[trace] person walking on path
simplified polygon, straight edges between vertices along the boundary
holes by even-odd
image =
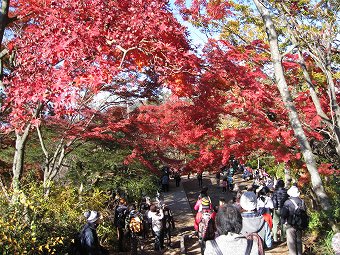
[[[248,247],[248,241],[244,236],[240,234],[242,227],[242,217],[240,213],[236,207],[232,205],[225,204],[220,207],[216,217],[216,225],[218,237],[215,240],[207,241],[204,253],[204,255],[217,255],[215,254],[226,255],[242,255],[247,254],[246,251]],[[259,255],[258,245],[253,244],[250,249],[250,255]],[[221,252],[218,254],[218,250]]]
[[[171,238],[173,230],[175,230],[175,223],[172,210],[165,204],[163,206],[163,215],[164,213],[163,221],[163,225],[164,239],[168,240],[167,241],[167,246],[171,248],[172,244]]]
[[[209,200],[205,198],[202,198],[202,206],[201,204],[202,210],[198,211],[195,217],[194,226],[195,232],[198,234],[199,242],[201,249],[201,254],[204,254],[206,240],[213,240],[215,236],[216,228],[215,223],[216,213],[212,208],[212,206]]]
[[[224,179],[223,177],[222,184],[222,192],[226,192],[227,190],[228,181],[226,177]]]
[[[274,208],[273,213],[273,226],[272,230],[273,234],[273,239],[275,243],[278,242],[278,229],[280,226],[280,241],[282,242],[285,240],[286,232],[283,222],[280,219],[281,215],[281,211],[285,202],[288,198],[287,190],[283,187],[285,186],[284,181],[280,179],[281,180],[278,180],[274,191],[272,197],[273,204]]]
[[[158,209],[155,204],[150,206],[150,212],[149,210],[148,217],[151,219],[152,223],[152,229],[155,237],[154,248],[155,251],[160,251],[164,249],[164,238],[163,219],[164,217],[163,208],[161,207]]]
[[[255,211],[257,207],[257,198],[254,192],[248,191],[243,193],[240,199],[240,205],[245,212],[241,213],[242,219],[242,228],[241,233],[245,235],[252,233],[257,233],[262,239],[267,248],[272,248],[272,238],[270,229],[268,223],[264,219],[262,215],[260,215]]]
[[[302,207],[306,211],[305,205],[303,201],[300,197],[300,192],[296,186],[292,186],[287,192],[290,198],[286,200],[283,206],[281,213],[281,220],[285,225],[286,227],[287,243],[290,255],[302,255],[302,230],[297,229],[296,227],[292,226],[292,219],[294,214],[297,207]]]
[[[168,192],[169,190],[169,175],[167,174],[163,174],[162,178],[161,179],[162,191],[164,192]]]
[[[174,177],[176,185],[176,187],[179,187],[180,186],[181,176],[179,172],[180,171],[176,171]]]
[[[211,209],[213,208],[212,206],[211,199],[208,195],[208,187],[206,186],[205,185],[202,189],[194,206],[194,210],[197,211],[201,211],[202,209],[202,204],[201,206],[202,200],[204,198],[208,199],[210,203]]]
[[[260,186],[258,194],[257,203],[257,212],[263,216],[265,220],[268,224],[270,228],[271,229],[272,229],[273,223],[271,214],[273,209],[274,208],[272,199],[269,196],[269,188],[266,186]]]
[[[107,250],[105,249],[100,245],[97,233],[97,228],[99,224],[100,219],[100,215],[99,212],[95,211],[89,211],[84,213],[85,219],[86,217],[87,222],[80,232],[81,254],[84,255],[107,255],[109,254]]]
[[[125,251],[124,242],[126,236],[124,232],[125,228],[125,221],[126,217],[128,214],[128,210],[126,201],[122,198],[120,198],[119,201],[119,203],[115,210],[114,225],[117,229],[118,249],[121,252]]]
[[[203,183],[203,177],[202,173],[197,173],[197,178],[199,187],[202,187]]]
[[[222,172],[218,171],[216,173],[216,183],[219,188],[220,185],[221,173]]]

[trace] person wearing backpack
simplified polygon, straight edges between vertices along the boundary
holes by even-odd
[[[242,227],[241,234],[246,235],[250,235],[248,234],[254,233],[258,234],[267,248],[272,248],[272,240],[271,231],[268,223],[264,220],[263,216],[256,212],[257,204],[257,198],[254,192],[250,191],[242,193],[240,200],[240,205],[243,211],[241,214],[242,218]]]
[[[140,206],[140,211],[143,216],[143,230],[144,228],[143,235],[143,239],[146,239],[149,235],[151,228],[151,221],[148,217],[148,213],[150,208],[150,199],[149,197],[144,197]]]
[[[89,211],[84,213],[85,219],[86,217],[87,222],[82,229],[80,233],[80,240],[81,252],[78,254],[85,255],[107,255],[109,254],[107,250],[105,249],[100,245],[97,233],[97,228],[99,224],[100,218],[100,216],[99,212],[95,211]]]
[[[234,206],[230,204],[223,204],[220,208],[216,216],[216,221],[217,235],[216,239],[207,241],[205,250],[203,255],[255,255],[264,254],[262,243],[262,241],[257,234],[257,239],[250,236],[248,238],[240,234],[242,227],[242,217],[238,209]]]
[[[129,212],[127,217],[126,218],[125,225],[127,230],[130,237],[130,239],[131,255],[137,255],[138,245],[142,246],[141,240],[140,239],[143,235],[144,228],[143,227],[143,216],[140,212],[136,210],[136,206],[133,204],[129,206]]]
[[[281,211],[281,221],[286,225],[287,244],[289,251],[289,255],[302,255],[302,231],[308,227],[308,217],[306,213],[306,208],[304,202],[300,197],[300,192],[296,186],[292,186],[287,192],[290,198],[286,200]]]
[[[261,186],[258,189],[257,208],[257,212],[263,216],[265,220],[268,224],[270,228],[271,229],[272,229],[273,223],[271,214],[274,207],[273,204],[273,202],[270,196],[268,195],[270,190],[269,189],[267,186]]]
[[[212,208],[212,206],[209,199],[205,197],[201,199],[201,206],[202,210],[197,212],[195,219],[194,226],[195,230],[198,235],[199,241],[201,248],[201,252],[203,255],[205,247],[205,242],[208,240],[213,240],[215,237],[216,228],[215,223],[216,213]]]
[[[287,189],[284,188],[285,185],[283,179],[282,181],[281,179],[277,181],[274,192],[273,191],[272,199],[274,208],[273,213],[273,229],[272,227],[273,237],[274,243],[278,242],[278,238],[277,236],[278,230],[279,225],[281,230],[280,239],[281,243],[285,240],[286,232],[284,225],[280,219],[281,217],[281,210],[283,207],[284,203],[288,198]]]
[[[125,200],[122,198],[120,198],[119,203],[115,210],[114,225],[117,229],[118,249],[120,252],[124,252],[125,250],[124,244],[125,234],[124,232],[125,228],[125,220],[128,213],[128,209],[126,205],[127,204]]]

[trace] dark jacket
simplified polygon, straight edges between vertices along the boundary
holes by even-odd
[[[120,204],[116,207],[115,212],[114,225],[119,228],[125,228],[125,220],[128,213],[128,209],[127,206]]]
[[[84,255],[100,255],[102,254],[101,249],[96,230],[96,224],[94,223],[87,223],[83,228],[81,232],[81,242],[82,250],[84,253]]]
[[[274,208],[277,209],[282,208],[286,200],[288,199],[287,190],[284,188],[279,187],[279,188],[274,191],[272,198]]]
[[[291,200],[295,200],[294,201],[297,205],[298,206],[303,206],[305,210],[306,209],[303,200],[298,197],[293,197],[295,198],[290,197],[290,198],[286,200],[282,208],[281,213],[281,222],[291,224],[292,217],[295,211],[295,206],[292,202]]]

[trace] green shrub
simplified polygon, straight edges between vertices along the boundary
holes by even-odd
[[[109,198],[104,192],[97,190],[79,195],[77,191],[73,188],[68,186],[64,187],[61,186],[53,187],[49,197],[44,197],[42,186],[31,184],[26,186],[17,203],[12,204],[2,197],[0,199],[0,210],[2,213],[0,216],[0,254],[66,254],[68,248],[76,232],[80,230],[85,221],[83,214],[86,210],[98,210],[103,216],[102,225],[98,227],[98,236],[106,239],[101,241],[104,246],[111,246],[114,241],[114,236],[115,232],[111,220],[110,214],[113,214],[106,207],[106,203]]]
[[[324,235],[320,236],[319,237],[317,241],[313,243],[313,245],[310,250],[311,250],[311,254],[333,255],[335,254],[331,245],[333,236],[334,236],[334,232],[332,231],[326,231]]]

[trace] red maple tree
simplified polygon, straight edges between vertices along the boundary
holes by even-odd
[[[175,93],[184,95],[190,93],[190,74],[198,59],[191,53],[186,37],[186,31],[176,20],[168,8],[167,1],[107,1],[101,0],[67,1],[58,0],[42,1],[19,1],[12,1],[13,16],[19,17],[16,25],[21,27],[7,45],[11,52],[15,52],[16,59],[6,80],[6,98],[5,107],[11,110],[7,117],[7,129],[16,130],[17,144],[13,167],[14,179],[13,186],[18,186],[23,167],[22,163],[25,142],[30,129],[55,118],[68,131],[62,135],[62,139],[75,137],[69,134],[84,135],[92,125],[91,122],[97,114],[103,114],[104,110],[118,104],[124,104],[125,100],[140,97],[151,97],[156,89],[164,86],[174,89]],[[100,98],[111,94],[111,99],[101,103],[96,102]],[[97,134],[102,133],[97,129]]]

